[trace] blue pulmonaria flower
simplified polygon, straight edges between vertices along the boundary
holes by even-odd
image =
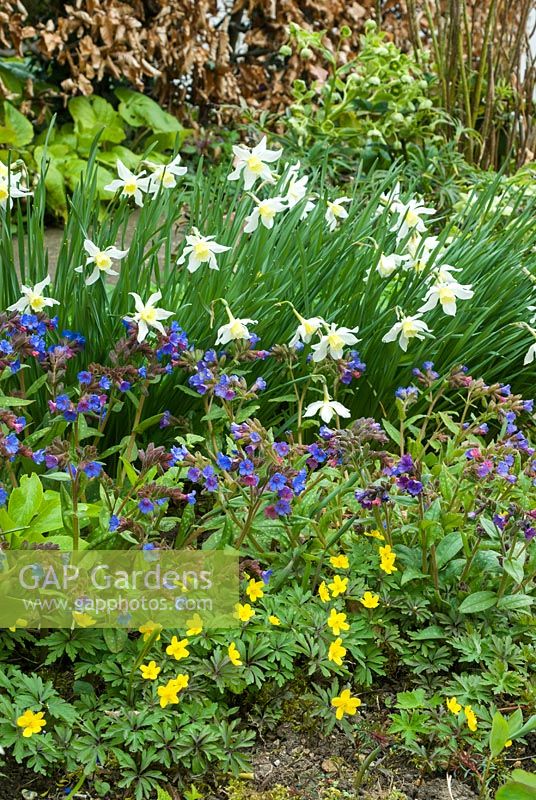
[[[220,452],[217,454],[216,461],[217,465],[220,469],[228,471],[232,468],[232,459],[228,456]]]
[[[296,495],[304,491],[306,487],[306,482],[307,472],[304,468],[298,472],[298,474],[292,479],[292,487]]]
[[[139,510],[144,514],[150,514],[154,509],[154,503],[147,498],[143,498],[139,501],[138,506]]]
[[[4,487],[0,485],[0,506],[5,506],[7,502],[8,498],[8,494]]]
[[[130,390],[131,386],[131,382],[124,380],[119,383],[119,390],[122,392],[126,392]]]
[[[44,448],[42,448],[32,452],[32,459],[34,463],[39,465],[40,464],[44,463],[45,459],[45,452],[46,452]]]
[[[193,505],[196,503],[196,490],[194,490],[185,495],[188,504]]]
[[[261,377],[258,377],[251,388],[252,392],[263,391],[266,389],[267,384],[265,380]]]
[[[309,445],[307,449],[310,454],[315,460],[315,461],[319,463],[323,463],[327,458],[327,456],[323,449],[316,443],[312,443],[314,444]]]
[[[91,394],[88,398],[88,409],[96,413],[100,413],[104,404],[99,395],[95,394]],[[106,396],[102,396],[104,400]]]
[[[494,514],[492,519],[497,528],[498,528],[502,531],[504,530],[508,522],[508,514]]]
[[[528,413],[532,413],[534,409],[534,401],[535,400],[532,399],[528,400],[524,400],[523,403],[523,410]]]
[[[93,462],[89,462],[82,467],[83,472],[90,478],[94,478],[98,477],[101,473],[103,468],[101,463],[96,461],[91,461]]]
[[[109,523],[109,529],[112,533],[113,532],[117,530],[120,524],[120,519],[117,515],[113,514],[110,518]]]
[[[56,400],[54,401],[56,406],[57,410],[63,412],[67,410],[71,407],[71,402],[69,398],[66,394],[62,394],[57,396]]]
[[[283,488],[287,482],[287,478],[282,474],[276,471],[270,479],[268,486],[271,491],[276,491]]]
[[[275,504],[274,508],[277,514],[281,516],[285,516],[291,514],[291,507],[290,503],[286,500],[278,500]]]
[[[500,390],[500,394],[503,396],[508,397],[511,393],[511,386],[508,384],[504,385],[501,385]]]
[[[20,443],[15,434],[11,433],[6,436],[3,444],[4,448],[8,455],[13,456],[17,453],[20,447]]]
[[[417,400],[419,392],[418,388],[412,385],[406,387],[399,387],[395,392],[395,397],[403,401],[413,401]]]
[[[253,347],[259,342],[261,337],[254,333],[250,333],[249,338],[250,346]]]
[[[175,466],[179,462],[183,462],[187,455],[188,455],[188,451],[185,446],[171,446],[170,452],[172,459],[171,466]]]
[[[145,379],[147,376],[147,370],[145,366],[143,366],[138,369],[138,375],[143,379]]]
[[[79,383],[83,385],[90,384],[92,380],[92,374],[88,371],[83,370],[85,371],[80,371],[77,376]]]
[[[77,418],[77,414],[75,410],[74,409],[70,409],[64,412],[63,411],[63,416],[66,421],[70,422],[74,422]]]
[[[285,442],[273,442],[273,448],[277,455],[281,458],[283,458],[289,454],[290,448],[289,444]]]
[[[252,475],[254,471],[254,466],[253,462],[249,459],[245,459],[239,462],[239,474],[242,476]]]
[[[106,391],[110,389],[112,384],[112,383],[109,377],[105,375],[104,375],[100,378],[99,383],[99,387],[104,390]]]
[[[479,478],[484,478],[492,472],[494,467],[493,463],[490,459],[486,459],[480,463],[476,468],[476,473]]]
[[[165,410],[159,423],[159,429],[163,429],[167,427],[171,424],[171,413],[169,410]]]
[[[214,393],[216,396],[229,401],[233,400],[236,396],[236,392],[234,387],[238,381],[238,377],[234,375],[232,376],[222,375],[214,388]]]
[[[407,491],[410,495],[415,496],[419,495],[423,489],[423,484],[419,481],[415,479],[410,478],[405,475],[401,475],[397,480],[397,484],[403,491]]]
[[[47,469],[53,469],[57,467],[59,463],[59,462],[58,458],[54,455],[49,454],[45,454],[45,465]]]
[[[0,340],[0,352],[6,355],[10,354],[13,352],[13,348],[11,344],[7,339],[2,339],[4,340]]]
[[[270,570],[265,570],[261,572],[261,577],[265,585],[267,585],[273,573],[273,569],[268,569]]]
[[[205,482],[204,487],[206,491],[213,492],[218,490],[219,484],[218,478],[215,474],[211,476],[207,477]]]
[[[80,333],[73,331],[68,330],[64,330],[62,333],[62,337],[75,344],[82,348],[85,346],[86,340],[84,336]]]

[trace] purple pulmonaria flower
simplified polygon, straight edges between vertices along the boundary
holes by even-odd
[[[143,498],[139,501],[138,506],[139,510],[144,514],[148,514],[152,512],[155,506],[153,502],[147,498]]]
[[[273,569],[268,569],[270,570],[265,570],[261,572],[261,577],[265,585],[267,585],[273,573]]]
[[[171,413],[169,410],[165,410],[159,423],[159,429],[163,429],[167,427],[171,424]]]
[[[290,446],[285,442],[274,442],[272,446],[277,455],[281,458],[287,456],[290,450]]]
[[[252,392],[264,391],[266,388],[267,384],[265,380],[261,377],[259,377],[252,386],[251,389]]]
[[[7,502],[8,498],[8,494],[4,487],[0,485],[0,506],[5,506]]]
[[[327,454],[317,443],[313,443],[306,448],[310,454],[315,460],[315,461],[319,463],[323,463],[327,458]]]
[[[407,491],[410,495],[415,496],[419,495],[423,489],[423,484],[419,481],[415,479],[410,478],[406,475],[401,475],[397,480],[397,484],[403,491]]]
[[[17,434],[21,432],[26,426],[26,421],[25,417],[21,416],[16,418],[14,423],[13,428]]]
[[[57,467],[59,463],[58,459],[55,455],[47,454],[45,456],[45,465],[47,469],[53,469]]]
[[[508,384],[504,385],[501,385],[500,392],[501,396],[508,397],[511,393],[511,386]]]
[[[276,471],[269,481],[268,486],[271,491],[276,491],[283,488],[287,482],[287,478],[282,474]]]
[[[199,482],[199,481],[201,474],[201,470],[196,467],[192,467],[188,469],[187,476],[188,480],[195,483]]]
[[[103,467],[101,463],[96,461],[91,461],[93,462],[89,462],[82,467],[83,472],[90,478],[96,478],[101,474]]]
[[[214,394],[222,399],[229,401],[233,400],[237,396],[234,387],[238,381],[237,376],[232,376],[222,375],[214,388]]]
[[[43,448],[32,452],[32,459],[34,463],[39,465],[40,464],[44,463],[45,459],[45,449]]]
[[[476,468],[476,473],[479,478],[484,478],[492,472],[494,467],[493,463],[490,459],[486,459],[480,463]]]
[[[293,489],[289,486],[283,486],[278,492],[279,499],[291,501],[294,497],[294,493]]]
[[[228,456],[220,452],[217,454],[216,461],[217,465],[220,469],[228,471],[232,468],[232,459]]]
[[[92,380],[92,374],[88,371],[80,371],[78,374],[78,380],[81,385],[90,384]]]
[[[258,485],[259,481],[259,476],[254,473],[252,474],[248,474],[241,477],[241,483],[245,486],[254,487]]]
[[[493,514],[493,521],[497,528],[502,531],[504,530],[508,522],[508,514]]]
[[[100,378],[99,383],[99,387],[104,390],[106,391],[110,389],[112,384],[110,379],[108,376],[104,375]]]
[[[110,531],[113,532],[117,530],[120,524],[120,519],[117,515],[113,514],[110,518],[109,522],[109,526],[108,526]]]
[[[192,491],[185,495],[188,504],[193,505],[196,503],[196,490],[192,490]]]
[[[122,380],[119,384],[119,390],[124,393],[125,393],[130,390],[131,386],[131,382],[124,380]]]
[[[395,397],[405,402],[410,401],[415,402],[418,398],[419,391],[417,387],[411,385],[407,387],[399,387],[395,392]]]
[[[62,394],[57,396],[55,403],[56,409],[62,412],[67,411],[71,406],[71,402],[69,398],[66,394]]]
[[[219,483],[218,478],[215,474],[206,478],[204,485],[205,491],[213,492],[217,491],[219,487]]]
[[[523,410],[528,413],[532,413],[534,409],[534,402],[533,398],[528,400],[524,400],[523,403]]]

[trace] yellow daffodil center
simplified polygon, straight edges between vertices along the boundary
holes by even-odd
[[[275,211],[270,204],[266,203],[261,203],[259,206],[259,213],[262,218],[267,220],[272,219],[275,215]]]
[[[251,155],[247,160],[247,167],[249,171],[258,174],[262,171],[264,165],[260,158],[256,155]]]
[[[233,338],[245,338],[245,329],[241,322],[235,319],[229,326],[229,330]]]
[[[98,268],[105,271],[110,269],[112,262],[110,256],[106,253],[100,250],[95,256],[95,263]]]
[[[28,296],[28,302],[33,311],[39,312],[44,308],[45,304],[45,299],[41,295],[31,292]]]
[[[416,212],[411,209],[410,208],[407,212],[405,219],[406,224],[410,227],[415,227],[420,221],[420,217]]]
[[[331,333],[327,335],[328,343],[330,347],[335,350],[341,350],[344,346],[344,342],[340,335],[336,333]]]
[[[439,299],[441,303],[450,303],[455,302],[455,294],[449,286],[439,287],[438,293]]]
[[[337,217],[340,216],[343,211],[343,207],[340,204],[332,202],[328,202],[328,205],[333,214]]]
[[[311,335],[315,333],[317,329],[317,325],[307,320],[303,320],[303,325],[304,331],[306,335]]]
[[[198,260],[204,260],[208,258],[210,254],[210,250],[208,244],[205,242],[197,242],[193,247],[193,251]]]
[[[130,196],[136,193],[137,188],[137,183],[134,179],[130,179],[125,182],[124,187],[124,194]]]
[[[412,338],[418,333],[418,329],[415,324],[413,320],[404,320],[402,323],[402,331],[406,338]]]
[[[155,323],[156,318],[156,309],[151,306],[146,306],[140,313],[140,319],[149,324]]]
[[[0,183],[0,203],[5,201],[9,196],[9,191],[7,185],[3,183]]]

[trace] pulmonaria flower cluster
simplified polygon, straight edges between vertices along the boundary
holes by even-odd
[[[203,354],[202,358],[196,361],[192,359],[188,366],[188,370],[193,370],[194,374],[189,377],[188,382],[189,386],[201,395],[211,395],[229,402],[236,399],[247,400],[255,397],[266,388],[266,381],[261,377],[257,377],[249,388],[244,377],[234,374],[229,375],[223,371],[226,364],[226,353],[218,354],[213,348]],[[239,361],[264,360],[270,355],[267,351],[255,350],[251,346],[236,356]]]

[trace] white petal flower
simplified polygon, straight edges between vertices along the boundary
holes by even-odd
[[[243,177],[245,190],[250,190],[258,179],[272,183],[275,182],[268,164],[277,161],[283,153],[282,149],[278,150],[271,150],[266,147],[266,137],[264,136],[261,141],[252,149],[242,145],[232,147],[235,158],[233,163],[234,169],[228,176],[228,180],[234,181]]]
[[[188,261],[187,268],[189,272],[194,273],[202,263],[208,262],[209,268],[215,270],[219,269],[216,258],[216,254],[228,251],[231,247],[221,245],[214,241],[215,236],[202,236],[197,228],[193,227],[191,234],[186,236],[187,245],[177,263],[183,265],[188,255]]]
[[[286,205],[282,197],[276,197],[265,200],[255,200],[256,206],[250,215],[247,216],[245,220],[246,224],[244,228],[244,233],[252,233],[258,228],[259,221],[268,229],[273,228],[275,215],[280,212],[286,210]]]
[[[319,317],[305,318],[298,313],[294,308],[293,310],[300,323],[294,335],[289,343],[289,347],[295,347],[298,342],[301,341],[305,344],[309,343],[312,337],[324,323],[323,319]]]
[[[527,365],[531,363],[535,360],[536,356],[536,342],[534,342],[529,348],[529,349],[526,354],[524,360],[524,365]]]
[[[382,278],[388,278],[397,270],[401,262],[401,257],[394,253],[390,255],[386,255],[382,253],[380,256],[376,269]]]
[[[87,254],[85,266],[95,264],[94,268],[90,275],[85,281],[86,285],[92,285],[97,281],[101,274],[105,274],[115,276],[119,274],[113,267],[113,261],[120,261],[128,254],[128,250],[120,250],[114,246],[109,246],[102,250],[94,243],[87,238],[84,242],[84,248]],[[75,271],[80,273],[84,271],[84,266],[75,267]]]
[[[350,410],[340,403],[331,399],[327,390],[327,387],[324,383],[324,399],[321,401],[316,401],[310,404],[305,411],[303,417],[310,417],[315,416],[318,414],[325,423],[329,424],[335,415],[346,418],[351,416]]]
[[[14,199],[31,196],[33,192],[23,189],[20,185],[22,178],[21,174],[10,171],[6,165],[0,162],[0,208],[4,209],[7,207],[12,208]]]
[[[161,321],[174,315],[172,312],[156,307],[156,302],[161,299],[162,295],[159,290],[151,295],[145,304],[137,293],[133,292],[128,293],[134,298],[136,312],[129,318],[138,325],[137,341],[141,343],[147,336],[150,327],[154,328],[164,335],[166,333]]]
[[[472,298],[474,295],[471,285],[463,285],[451,278],[448,282],[439,281],[430,286],[424,299],[424,305],[418,310],[422,313],[434,309],[439,302],[443,309],[444,313],[450,316],[455,316],[457,311],[456,300],[459,299],[464,300]]]
[[[105,191],[115,192],[121,188],[121,196],[129,198],[132,197],[137,205],[141,207],[143,204],[143,194],[149,190],[150,177],[144,177],[145,171],[136,175],[129,170],[118,157],[116,165],[119,177],[104,187]]]
[[[345,209],[343,204],[352,202],[350,197],[342,196],[333,201],[327,201],[327,208],[325,214],[325,220],[327,221],[330,232],[334,231],[340,220],[346,219],[348,216],[348,211]]]
[[[398,240],[405,238],[408,234],[417,232],[422,233],[426,232],[426,227],[423,216],[436,214],[436,210],[430,207],[426,207],[420,200],[411,199],[406,203],[399,201],[394,202],[391,207],[391,210],[398,215],[398,218],[390,229],[392,231],[396,231]]]
[[[319,362],[323,360],[329,355],[335,360],[342,358],[344,346],[355,344],[360,340],[353,334],[359,330],[358,326],[352,329],[345,327],[337,327],[336,323],[332,323],[329,327],[326,325],[326,334],[321,337],[320,341],[312,346],[313,354],[312,358],[314,362]]]
[[[408,315],[402,315],[399,319],[382,339],[382,342],[391,342],[399,338],[399,344],[402,350],[406,353],[409,341],[414,337],[421,340],[425,338],[424,334],[431,333],[426,323],[420,319],[422,314],[418,313],[412,316]]]
[[[182,176],[187,173],[187,168],[180,165],[181,158],[178,154],[174,159],[166,164],[159,164],[149,161],[145,162],[151,170],[151,174],[149,179],[148,192],[154,195],[162,188],[167,189],[173,189],[177,184],[176,178]]]
[[[45,308],[60,304],[56,299],[43,296],[43,292],[46,287],[50,285],[52,279],[47,275],[45,279],[38,283],[33,287],[21,286],[22,297],[15,303],[8,307],[8,311],[16,311],[20,313],[32,312],[37,313],[42,312]]]
[[[235,318],[227,304],[225,304],[229,320],[229,322],[218,329],[216,344],[222,344],[224,345],[233,340],[248,339],[251,337],[247,326],[257,324],[257,321],[249,318]]]

